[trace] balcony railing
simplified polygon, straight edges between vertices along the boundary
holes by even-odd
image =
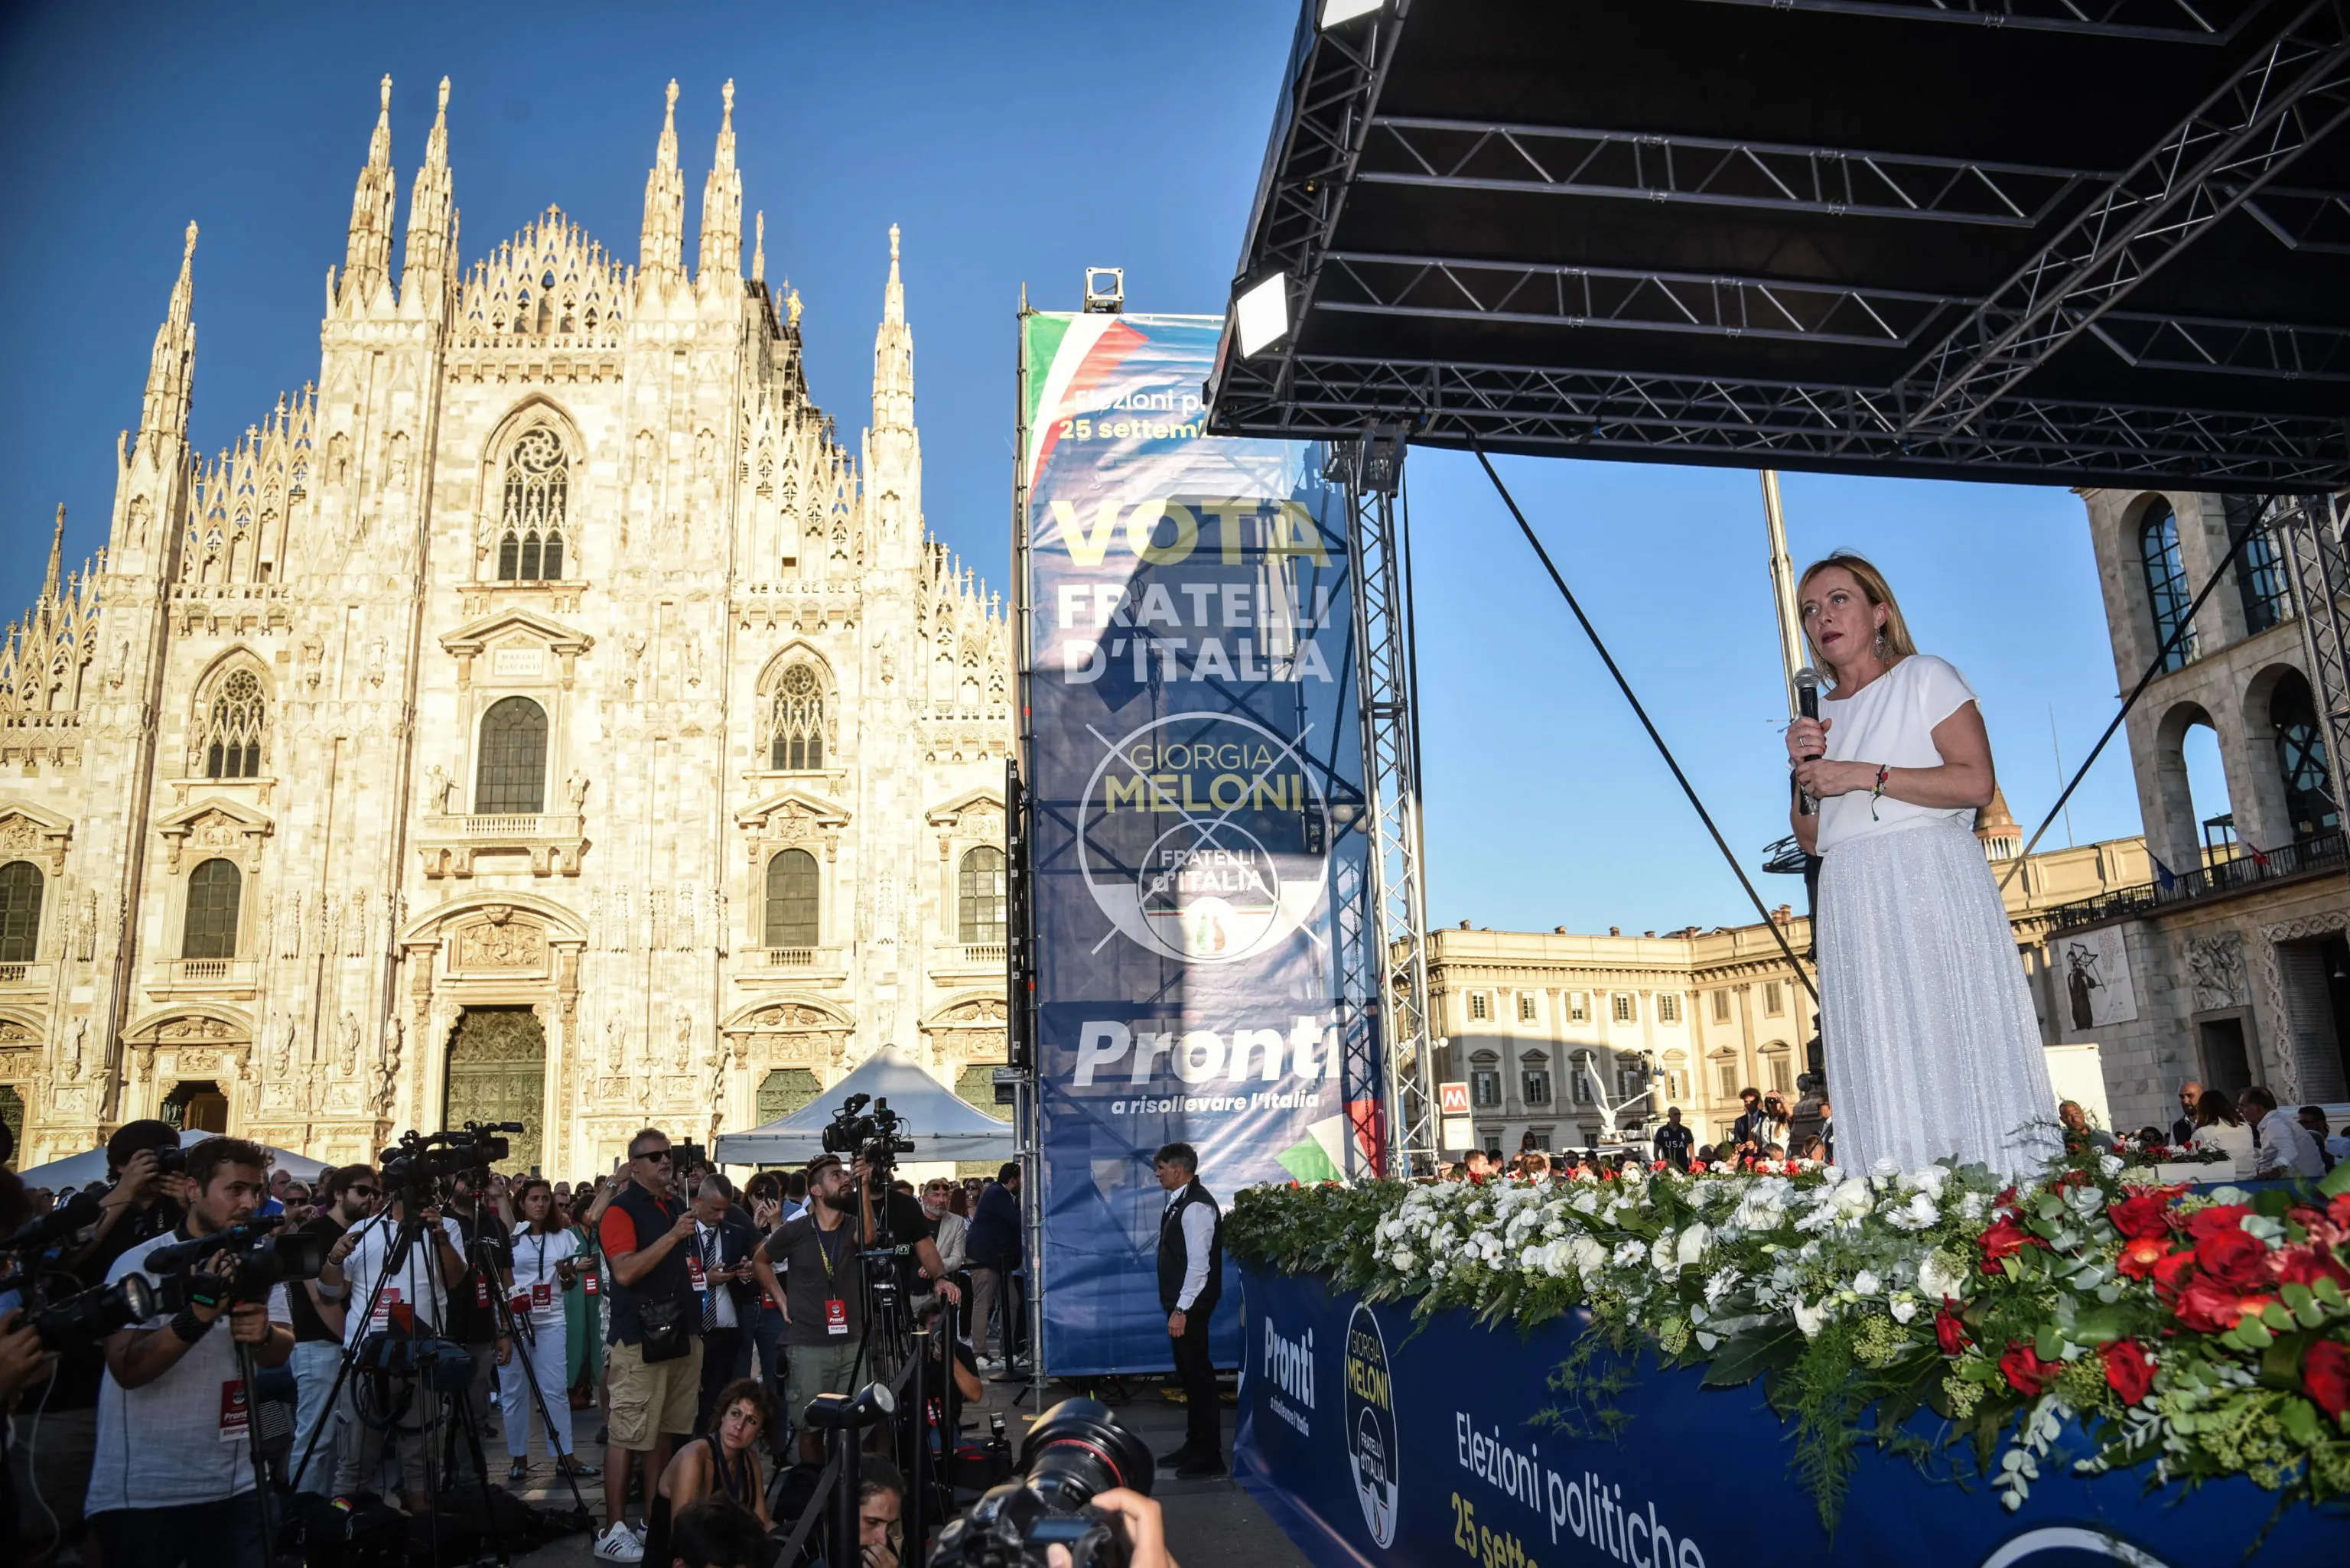
[[[466,839],[511,841],[577,837],[580,832],[580,818],[577,815],[468,815],[428,817],[425,831],[435,836],[461,836]]]
[[[2350,864],[2344,833],[2336,831],[2255,854],[2248,850],[2232,858],[2196,870],[2175,874],[2168,887],[2156,881],[2054,907],[2043,912],[2054,931],[2075,929],[2119,919],[2140,918],[2170,908],[2246,892],[2262,886],[2326,872],[2342,873]]]
[[[234,961],[229,959],[184,959],[172,962],[172,978],[179,982],[198,983],[224,981],[229,978]]]
[[[1007,964],[1007,944],[1000,943],[962,944],[951,950],[955,956],[950,961],[951,967],[1002,969]]]
[[[19,985],[27,982],[32,965],[25,962],[0,963],[0,985]]]
[[[814,946],[810,947],[767,947],[752,950],[754,966],[758,968],[831,971],[840,968],[838,948]]]

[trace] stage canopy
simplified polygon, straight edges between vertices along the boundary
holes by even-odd
[[[1417,442],[1525,453],[2082,483],[2171,482],[2220,490],[2310,492],[2350,483],[2350,7],[2334,0],[1306,0],[1210,389],[1212,432],[1320,439],[1388,424]]]
[[[799,1111],[747,1131],[719,1136],[712,1155],[723,1165],[758,1165],[804,1162],[823,1151],[822,1132],[847,1098],[859,1093],[888,1101],[889,1108],[907,1119],[905,1136],[916,1147],[901,1158],[907,1161],[1010,1160],[1018,1155],[1017,1131],[1011,1124],[995,1120],[943,1087],[902,1048],[884,1047]]]

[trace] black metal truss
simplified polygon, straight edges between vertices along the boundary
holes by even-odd
[[[1409,420],[1414,441],[1571,455],[1737,462],[1764,466],[1864,467],[1918,473],[2099,483],[2195,481],[2214,488],[2305,490],[2350,483],[2350,431],[2331,419],[2119,407],[2023,399],[2002,400],[1967,429],[1905,434],[1898,406],[1881,392],[1850,387],[1309,355],[1292,357],[1293,388],[1277,398],[1266,375],[1233,376],[1219,399],[1218,427],[1302,439],[1340,439],[1378,418]]]
[[[2076,184],[2112,174],[2037,166],[1748,140],[1381,114],[1371,120],[1374,135],[1354,176],[1358,183],[1557,194],[1739,208],[1901,218],[2016,228],[2036,227]]]
[[[1318,289],[1320,310],[1337,312],[1809,340],[1877,347],[1907,347],[1947,310],[1973,303],[1950,296],[1696,273],[1485,262],[1465,258],[1334,251],[1326,254]]]
[[[2285,245],[2295,250],[2334,254],[2350,254],[2350,192],[2284,187],[2270,184],[2244,200],[2244,210]]]
[[[2316,0],[2296,11],[2230,80],[2214,91],[1895,385],[1892,399],[1906,409],[1902,435],[1955,434],[1981,417],[2037,368],[2350,114],[2350,18],[2344,0]]]
[[[2272,379],[2350,380],[2350,328],[2260,324],[2218,319],[2154,316],[2112,311],[2093,323],[2090,331],[2132,366],[2245,375]]]
[[[1718,3],[1784,10],[1862,15],[2097,36],[2126,36],[2203,43],[2224,41],[2262,0],[1712,0]]]
[[[1409,7],[1409,0],[1392,0],[1382,10],[1336,28],[1317,30],[1303,62],[1252,224],[1258,273],[1283,271],[1291,278],[1290,319],[1302,320],[1311,306],[1321,257],[1369,131],[1370,119]]]

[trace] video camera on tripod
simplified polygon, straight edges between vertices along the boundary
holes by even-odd
[[[827,1152],[863,1158],[868,1169],[879,1174],[892,1166],[898,1155],[914,1152],[912,1140],[899,1136],[906,1118],[889,1108],[886,1097],[875,1099],[862,1093],[850,1096],[822,1131],[822,1147]],[[871,1115],[864,1114],[868,1102],[872,1107]]]
[[[76,1290],[79,1281],[68,1270],[42,1267],[41,1253],[99,1221],[103,1209],[96,1197],[84,1192],[0,1241],[0,1253],[8,1265],[0,1272],[0,1289],[17,1289],[26,1320],[36,1329],[46,1350],[61,1351],[92,1344],[125,1327],[148,1319],[157,1311],[155,1292],[143,1277],[132,1274],[114,1283]]]
[[[155,1248],[146,1254],[141,1266],[149,1272],[166,1277],[155,1294],[159,1311],[178,1312],[192,1303],[192,1291],[233,1303],[265,1302],[273,1287],[317,1278],[325,1262],[328,1244],[321,1234],[304,1232],[279,1233],[286,1220],[279,1215],[249,1220],[214,1233]],[[211,1285],[198,1285],[197,1265],[216,1255],[224,1255],[227,1262],[207,1277],[225,1286],[224,1298],[214,1296]]]
[[[481,1123],[469,1121],[462,1127],[423,1135],[412,1129],[402,1134],[396,1145],[380,1152],[380,1170],[385,1192],[420,1208],[434,1201],[442,1182],[463,1176],[483,1177],[511,1154],[511,1140],[501,1135],[525,1131],[521,1122]]]

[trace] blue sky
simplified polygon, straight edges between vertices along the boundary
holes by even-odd
[[[863,424],[890,223],[903,224],[931,526],[996,585],[1007,582],[1014,312],[1023,281],[1040,307],[1074,307],[1086,265],[1121,265],[1137,310],[1221,311],[1263,155],[1293,11],[1270,0],[1150,7],[882,3],[835,5],[12,5],[0,30],[0,340],[11,345],[0,400],[0,605],[12,617],[36,594],[55,505],[67,504],[69,564],[102,544],[117,432],[136,421],[146,361],[190,218],[197,220],[195,442],[215,452],[314,374],[326,269],[337,264],[383,73],[394,76],[393,149],[401,220],[440,76],[452,77],[451,157],[468,263],[553,202],[631,261],[666,80],[676,76],[691,255],[724,78],[734,78],[745,207],[766,211],[768,274],[801,289],[813,390],[851,432]],[[1471,460],[1422,452],[1409,465],[1417,557],[1432,921],[1510,928],[1640,930],[1740,920],[1742,897]],[[1733,843],[1747,857],[1783,831],[1783,711],[1756,479],[1748,472],[1502,459],[1506,477]],[[2029,829],[2059,786],[2051,737],[2074,764],[2113,712],[2116,684],[2081,504],[2064,490],[1788,475],[1784,494],[1795,557],[1857,547],[1887,570],[1923,646],[1954,659],[1981,693],[2008,796]],[[2139,830],[2120,740],[2074,799],[2071,826],[2081,843]],[[1801,888],[1764,879],[1773,902]]]

